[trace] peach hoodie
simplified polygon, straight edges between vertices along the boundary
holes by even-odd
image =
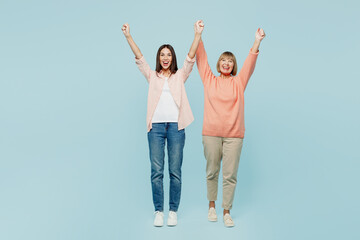
[[[216,77],[211,70],[207,60],[207,55],[202,41],[200,41],[196,54],[196,59],[198,70],[204,86],[204,115],[202,135],[209,136],[240,138],[244,138],[245,129],[244,118],[244,92],[247,84],[254,70],[258,54],[259,53],[249,53],[238,75],[225,79],[221,78],[220,76]]]
[[[176,104],[179,108],[178,126],[178,130],[183,129],[189,125],[194,119],[190,106],[186,93],[184,84],[192,70],[196,58],[190,59],[187,54],[183,67],[169,77],[168,81],[170,90]],[[147,131],[149,132],[152,128],[152,123],[151,121],[155,110],[159,100],[162,93],[163,86],[165,82],[165,77],[150,68],[144,57],[135,60],[138,67],[149,83],[147,113],[146,121],[147,125]]]

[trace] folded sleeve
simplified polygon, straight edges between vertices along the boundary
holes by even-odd
[[[190,74],[193,68],[194,62],[195,64],[195,57],[192,59],[187,55],[183,65],[182,69],[178,70],[181,71],[182,71],[183,79],[183,80],[185,83]]]
[[[150,77],[152,70],[151,71],[150,67],[146,61],[143,55],[140,59],[135,59],[135,61],[141,73],[144,75],[148,82],[150,82]]]

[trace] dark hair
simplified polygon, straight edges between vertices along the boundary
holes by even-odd
[[[172,57],[171,65],[170,66],[170,70],[172,74],[176,73],[176,72],[178,69],[177,63],[176,56],[175,52],[173,48],[170,44],[165,44],[159,47],[156,58],[156,72],[158,72],[158,73],[162,70],[162,66],[160,64],[160,53],[162,49],[167,48],[170,50]]]

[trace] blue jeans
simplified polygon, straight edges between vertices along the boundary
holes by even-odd
[[[167,142],[168,161],[170,181],[170,192],[169,203],[170,211],[177,211],[180,202],[181,190],[181,169],[183,157],[183,150],[185,142],[185,129],[178,131],[178,124],[170,122],[171,123],[153,123],[152,128],[148,134],[149,151],[151,166],[151,179],[153,200],[155,211],[163,211],[164,207],[163,174],[164,170],[165,142]]]

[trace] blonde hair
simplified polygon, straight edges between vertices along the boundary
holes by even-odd
[[[221,73],[220,68],[220,61],[225,58],[229,58],[233,61],[234,65],[232,70],[231,75],[235,76],[237,72],[237,62],[234,54],[228,51],[227,51],[223,53],[222,53],[219,58],[217,62],[217,63],[216,67],[218,72]]]

